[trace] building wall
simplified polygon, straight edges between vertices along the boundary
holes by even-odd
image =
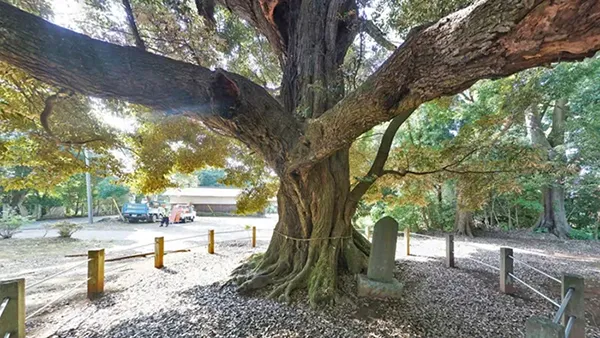
[[[203,213],[234,213],[236,210],[236,197],[209,197],[187,196],[169,196],[170,204],[193,204],[196,212]]]
[[[195,209],[197,212],[208,213],[213,213],[211,212],[220,213],[235,213],[236,209],[236,205],[212,204],[194,204]]]
[[[170,196],[169,200],[171,204],[187,204],[191,203],[195,205],[197,204],[224,205],[234,205],[235,207],[236,201],[236,197],[213,197],[191,196]]]

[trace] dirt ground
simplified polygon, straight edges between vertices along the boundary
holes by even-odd
[[[554,306],[522,285],[517,285],[516,295],[505,295],[498,291],[498,271],[479,262],[499,267],[499,247],[514,247],[514,257],[559,278],[564,271],[585,276],[587,337],[600,337],[600,243],[587,241],[563,241],[525,233],[486,233],[484,237],[455,239],[456,268],[450,270],[444,266],[445,242],[441,239],[411,237],[411,256],[405,257],[402,237],[398,241],[396,278],[404,284],[404,296],[400,300],[384,302],[355,298],[355,279],[348,275],[340,280],[345,302],[314,310],[304,302],[305,294],[297,291],[292,305],[282,304],[257,295],[241,296],[227,281],[231,271],[252,254],[266,250],[269,241],[261,240],[257,248],[250,248],[246,240],[217,242],[216,255],[208,255],[203,242],[191,252],[165,256],[165,269],[159,270],[152,268],[152,258],[139,259],[122,263],[107,263],[106,294],[101,299],[94,301],[85,300],[85,286],[27,322],[29,336],[36,337],[368,337],[524,337],[525,320],[531,316],[551,317],[557,311]],[[30,257],[38,268],[44,266],[43,257],[60,256],[57,246],[67,245],[69,252],[78,252],[96,243],[73,241],[62,243],[48,239],[40,242],[15,242],[12,247],[0,241],[0,264],[12,271],[17,271],[18,265],[27,266]],[[38,309],[49,296],[55,297],[85,279],[85,266],[65,279],[46,284],[37,291],[27,292],[28,314]],[[560,284],[515,262],[515,275],[560,303]],[[8,255],[21,260],[7,265]],[[54,250],[44,249],[45,243]],[[115,247],[126,243],[113,243]]]

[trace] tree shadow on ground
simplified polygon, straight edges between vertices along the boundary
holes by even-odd
[[[367,318],[360,318],[357,311],[348,307],[332,306],[312,310],[307,304],[299,302],[289,305],[263,298],[243,296],[237,293],[234,287],[215,284],[208,286],[197,286],[178,293],[176,297],[180,300],[176,307],[159,309],[150,314],[116,322],[106,330],[98,330],[92,326],[61,332],[55,337],[85,337],[89,338],[112,337],[293,337],[366,337],[375,332],[381,337],[416,337],[420,336],[407,325],[395,325],[403,320],[388,311],[387,307],[402,308],[403,304],[397,301],[393,302],[367,301],[367,306],[374,315]]]

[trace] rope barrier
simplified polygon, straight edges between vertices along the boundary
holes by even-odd
[[[203,246],[208,245],[208,241],[205,241],[203,242],[198,245],[197,245],[190,247],[189,247],[184,248],[190,250],[193,249],[198,248]]]
[[[497,271],[500,271],[500,268],[490,265],[479,260],[474,259],[467,257],[460,257],[465,259],[473,261],[488,267],[493,269]]]
[[[554,323],[558,323],[564,312],[573,294],[574,290],[573,288],[569,288],[555,316],[553,320]]]
[[[533,291],[544,298],[557,307],[560,308],[560,304],[559,304],[550,298],[534,288],[528,284],[511,273],[509,273],[509,277],[510,276],[527,287],[531,290]]]
[[[146,244],[138,245],[138,246],[122,248],[117,250],[111,251],[107,251],[107,253],[113,253],[125,251],[130,250],[132,250],[144,247],[154,245],[154,243],[148,243]]]
[[[129,268],[134,264],[138,263],[138,261],[134,261],[119,267],[115,270],[110,271],[106,273],[105,272],[105,277],[114,275],[115,274],[119,272],[121,272],[128,269]]]
[[[218,232],[215,232],[215,234],[222,234],[233,233],[244,232],[248,232],[252,230],[250,229],[243,229],[241,230],[234,230]]]
[[[177,238],[163,241],[166,243],[166,242],[170,242],[182,240],[194,238],[205,236],[207,236],[207,234],[197,234],[199,235],[195,235],[186,237]]]
[[[42,307],[26,317],[25,320],[28,320],[41,312],[53,304],[73,293],[76,289],[80,287],[86,283],[90,280],[90,277],[67,291],[58,297],[54,299]]]
[[[410,233],[411,235],[423,237],[428,238],[435,239],[439,240],[444,238],[432,236],[426,235],[415,233]]]
[[[352,236],[336,237],[331,237],[311,238],[300,238],[292,237],[282,233],[275,230],[274,231],[274,232],[287,239],[299,241],[304,241],[323,240],[342,239],[348,239],[352,238]]]
[[[79,266],[89,262],[92,259],[88,259],[86,260],[78,263],[64,270],[54,274],[42,280],[32,284],[27,287],[29,289],[33,288],[47,281],[52,279],[57,276],[69,271],[70,271]]]
[[[4,311],[10,300],[10,298],[6,297],[6,299],[5,297],[0,305],[0,318],[1,318]]]
[[[524,265],[541,274],[557,282],[562,284],[561,280],[558,279],[536,268],[522,261],[515,259],[513,256],[509,255],[510,258],[514,261]]]

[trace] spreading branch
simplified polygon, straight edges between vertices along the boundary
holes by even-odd
[[[296,159],[288,170],[295,171],[312,165],[351,143],[358,136],[377,125],[396,116],[407,117],[422,103],[441,96],[453,95],[462,91],[480,79],[506,76],[525,69],[558,61],[580,60],[591,55],[600,48],[600,25],[596,24],[600,12],[600,0],[565,0],[561,1],[539,0],[534,1],[508,0],[486,0],[452,14],[425,28],[412,32],[405,41],[384,64],[362,86],[320,117],[311,121],[306,132],[309,141],[298,147]]]
[[[386,129],[383,135],[375,158],[368,172],[352,189],[349,195],[346,209],[346,213],[351,216],[353,215],[358,203],[362,197],[369,189],[373,185],[377,178],[383,175],[383,170],[388,158],[395,135],[401,125],[404,121],[404,118],[400,116],[393,119]]]
[[[40,114],[40,122],[46,134],[58,144],[67,145],[84,145],[90,143],[104,140],[100,138],[95,138],[87,140],[79,141],[67,140],[69,141],[62,140],[53,133],[50,127],[49,122],[49,118],[53,112],[54,106],[59,99],[69,97],[74,93],[68,91],[62,88],[58,93],[51,95],[45,99],[45,103],[43,111]]]
[[[393,51],[396,49],[396,45],[387,39],[385,33],[379,29],[375,23],[370,20],[361,20],[361,30],[368,34],[375,42],[389,51]]]
[[[296,120],[283,113],[282,105],[262,87],[242,76],[219,69],[214,71],[200,66],[178,61],[143,51],[138,48],[120,46],[94,39],[55,25],[6,3],[0,2],[0,60],[21,68],[40,80],[88,96],[119,99],[153,108],[154,113],[182,114],[200,119],[212,128],[223,131],[228,135],[237,138],[265,155],[272,166],[280,166],[285,161],[282,148],[291,146],[300,135]],[[275,145],[264,142],[264,134],[279,140]]]

